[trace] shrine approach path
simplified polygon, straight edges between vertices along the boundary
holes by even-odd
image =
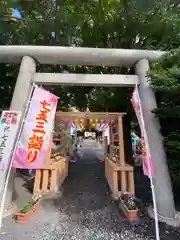
[[[43,201],[41,209],[24,225],[17,224],[10,218],[5,219],[3,230],[5,234],[2,239],[8,239],[19,240],[19,235],[22,239],[31,240],[29,239],[48,240],[102,240],[117,240],[121,239],[121,231],[129,225],[128,221],[124,217],[118,208],[118,204],[112,199],[111,194],[104,175],[104,164],[100,161],[103,156],[102,149],[96,145],[93,141],[86,142],[81,149],[81,156],[76,163],[70,165],[69,175],[63,186],[61,196],[54,199],[47,199]],[[147,217],[142,217],[135,231],[144,237],[136,239],[154,239],[154,222]],[[161,226],[161,239],[165,240],[172,239],[180,239],[179,233],[174,228],[167,228],[163,223]]]

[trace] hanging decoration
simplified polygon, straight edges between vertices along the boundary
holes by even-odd
[[[98,119],[95,120],[94,128],[97,129],[98,121]]]
[[[83,128],[83,124],[84,120],[82,119],[81,118],[79,125],[81,129]]]
[[[89,128],[92,129],[93,127],[93,121],[94,120],[90,119],[90,123]]]
[[[108,127],[109,125],[110,124],[107,123],[103,124],[103,125],[101,129],[101,131],[105,131]]]
[[[105,131],[109,125],[109,123],[101,119],[100,121],[100,119],[96,119],[94,122],[93,119],[86,118],[84,119],[76,119],[70,123],[69,121],[69,123],[72,127],[79,130],[84,130],[82,129],[88,130],[86,129],[91,130],[93,128],[99,131]]]
[[[71,124],[72,128],[77,128],[77,126],[75,122],[72,122]]]
[[[76,130],[77,129],[79,131],[83,130],[82,129],[80,120],[76,119],[75,122],[75,123],[77,126]]]
[[[101,119],[101,124],[99,126],[98,130],[100,131],[104,131],[108,125],[108,123],[106,121],[102,120]]]
[[[71,126],[72,124],[73,128],[76,128],[77,130],[78,126],[77,123],[74,121],[72,121]]]
[[[85,118],[84,125],[85,130],[89,129],[90,125],[90,121],[89,118]]]
[[[105,121],[101,120],[99,126],[98,125],[98,130],[100,130],[104,122]]]
[[[78,119],[74,120],[74,121],[76,125],[78,129],[79,127],[78,120],[76,120]]]

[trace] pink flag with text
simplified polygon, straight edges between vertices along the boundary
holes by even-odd
[[[36,169],[44,167],[46,154],[49,144],[51,134],[53,127],[56,110],[58,99],[59,98],[48,91],[38,87],[35,87],[28,111],[20,138],[18,146],[13,161],[13,168],[30,169]]]
[[[147,133],[145,127],[142,111],[142,108],[140,99],[138,89],[138,87],[136,87],[133,92],[132,98],[131,100],[134,110],[136,114],[141,131],[141,137],[142,151],[143,167],[144,175],[149,176],[151,172],[151,176],[154,176],[153,162],[152,161],[151,153],[147,136]],[[150,172],[149,169],[149,164],[150,166]],[[148,161],[149,159],[149,163],[148,165]]]

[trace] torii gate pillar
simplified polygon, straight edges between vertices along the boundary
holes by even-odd
[[[154,171],[154,176],[153,180],[155,188],[157,206],[158,214],[162,217],[158,217],[163,221],[163,217],[167,218],[174,219],[175,215],[175,208],[173,196],[172,192],[171,181],[169,175],[164,148],[163,141],[162,137],[160,133],[160,126],[158,118],[151,112],[157,108],[156,100],[152,89],[149,83],[149,80],[147,76],[149,69],[149,62],[145,59],[141,59],[136,65],[136,73],[139,77],[140,84],[139,85],[139,93],[141,101],[144,120],[147,133],[153,161]]]
[[[22,59],[19,72],[14,91],[11,103],[10,109],[12,110],[21,111],[22,116],[24,112],[27,104],[28,96],[29,96],[32,84],[32,80],[33,76],[36,71],[36,64],[33,58],[32,58],[28,56],[24,56]],[[15,169],[12,169],[11,172],[6,195],[5,210],[4,216],[5,215],[6,216],[10,214],[11,214],[14,209],[12,206],[12,204],[14,189]]]

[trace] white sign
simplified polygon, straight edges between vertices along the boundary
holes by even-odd
[[[14,148],[17,132],[19,127],[20,119],[20,112],[14,111],[3,111],[0,120],[0,200],[2,197],[2,195],[4,191],[5,182],[6,180],[9,168],[11,166],[12,156],[12,155]]]
[[[2,114],[0,121],[0,127],[2,130],[0,129],[0,133],[3,133],[4,128],[10,127],[8,133],[8,137],[6,141],[6,145],[2,152],[1,156],[2,156],[1,160],[2,164],[1,164],[3,171],[0,172],[0,176],[2,176],[0,180],[0,183],[2,178],[3,185],[1,185],[0,190],[0,231],[2,227],[2,222],[4,210],[5,201],[8,184],[12,166],[12,163],[14,159],[15,152],[17,148],[20,136],[23,128],[25,117],[27,113],[29,106],[29,104],[27,104],[24,114],[24,116],[22,116],[22,122],[20,126],[21,114],[22,113],[15,111],[4,111]],[[29,97],[27,102],[30,102],[30,99],[35,86],[35,84],[33,84],[30,92]],[[6,152],[6,157],[2,155],[5,155]]]
[[[85,132],[84,134],[85,138],[90,138],[88,137],[95,138],[96,137],[96,133],[94,132]]]

